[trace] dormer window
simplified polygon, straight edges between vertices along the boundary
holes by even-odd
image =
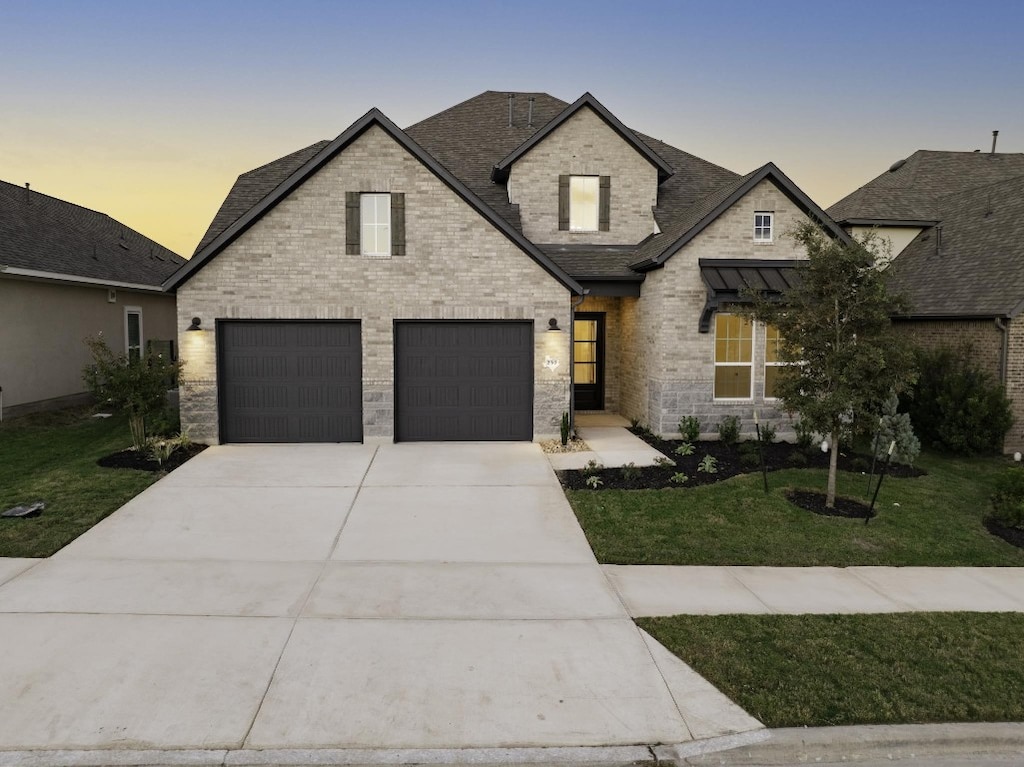
[[[754,234],[753,238],[755,243],[771,243],[773,240],[773,225],[774,213],[767,211],[757,211],[754,215]]]
[[[610,176],[564,175],[559,177],[559,229],[573,232],[588,233],[610,230]]]

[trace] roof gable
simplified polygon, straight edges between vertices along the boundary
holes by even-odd
[[[85,280],[157,287],[185,261],[177,254],[105,214],[0,180],[0,270],[30,272],[41,277],[49,274],[79,277]]]
[[[659,182],[673,175],[673,168],[619,120],[591,94],[587,92],[546,124],[493,167],[491,179],[497,182],[505,182],[508,178],[511,166],[582,109],[589,108],[594,112],[625,141],[658,170]]]
[[[215,237],[199,252],[163,284],[166,289],[176,289],[265,215],[297,188],[372,126],[378,126],[468,204],[567,288],[577,294],[582,293],[582,288],[578,283],[475,194],[408,136],[378,109],[373,108],[332,141],[325,145],[294,170],[269,193]]]
[[[830,236],[847,243],[851,241],[849,235],[840,227],[794,183],[772,163],[768,163],[760,168],[722,187],[696,203],[676,224],[671,230],[654,236],[644,243],[638,251],[639,258],[629,266],[639,272],[662,267],[666,261],[685,246],[762,181],[769,180],[801,210],[821,225]]]

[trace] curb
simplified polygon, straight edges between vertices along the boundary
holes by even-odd
[[[977,756],[1018,757],[1024,762],[1024,723],[952,723],[916,725],[877,725],[807,728],[783,728],[770,730],[771,739],[759,744],[706,755],[680,755],[685,765],[724,765],[768,767],[799,764],[855,763],[868,760],[917,761],[924,763],[937,757]]]

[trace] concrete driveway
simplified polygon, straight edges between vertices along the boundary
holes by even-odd
[[[272,749],[422,749],[675,744],[742,733],[756,739],[762,727],[634,626],[595,560],[546,460],[534,444],[458,444],[222,446],[209,449],[153,486],[53,557],[20,572],[13,566],[0,590],[0,750],[117,749],[206,750],[211,761]]]

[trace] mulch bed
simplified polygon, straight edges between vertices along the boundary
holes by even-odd
[[[736,445],[728,445],[720,441],[703,441],[694,443],[694,453],[688,456],[675,455],[675,450],[681,444],[681,440],[665,440],[646,431],[631,429],[630,431],[675,462],[676,466],[661,466],[599,469],[595,474],[602,481],[597,489],[659,489],[675,487],[690,487],[715,483],[738,475],[761,472],[756,442],[742,442]],[[769,472],[793,468],[812,468],[827,469],[829,457],[816,446],[805,449],[791,443],[762,443],[766,468]],[[840,452],[838,465],[840,470],[866,474],[871,468],[871,456]],[[590,489],[586,483],[588,473],[582,470],[565,470],[557,473],[562,483],[567,489],[581,490]],[[894,477],[918,477],[927,473],[915,467],[891,463],[887,475]],[[698,466],[708,454],[715,459],[717,472],[712,473],[698,471]],[[685,483],[672,482],[672,477],[678,473],[686,474],[688,478]],[[883,463],[877,462],[875,468],[876,476],[880,471]]]
[[[818,492],[793,490],[786,494],[788,500],[795,505],[803,509],[820,515],[858,519],[865,519],[876,516],[877,512],[872,512],[869,506],[854,500],[836,497],[834,508],[826,508],[826,495]]]
[[[993,518],[989,517],[984,520],[984,524],[986,528],[990,533],[1019,548],[1024,548],[1024,529],[1016,527],[1009,527],[1005,526]]]
[[[163,471],[168,472],[177,468],[207,448],[207,444],[193,443],[187,447],[177,449],[162,465],[150,458],[146,453],[129,449],[107,455],[97,460],[99,466],[109,468],[121,468],[141,470],[153,472]]]

